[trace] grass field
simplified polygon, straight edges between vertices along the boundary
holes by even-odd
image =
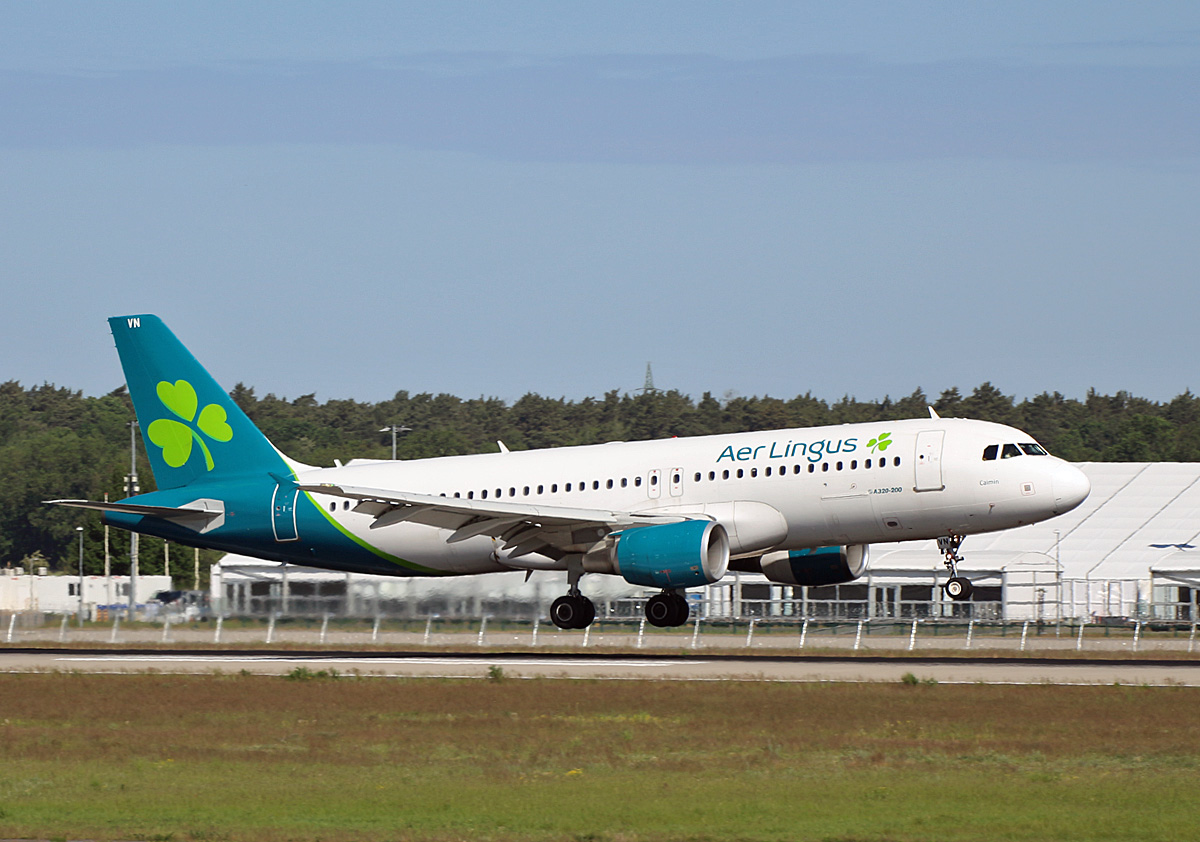
[[[1196,838],[1197,785],[1200,781],[1200,691],[1186,688],[825,684],[600,682],[549,680],[434,681],[316,676],[283,677],[26,674],[0,676],[0,838],[208,840],[841,840],[1152,840]]]

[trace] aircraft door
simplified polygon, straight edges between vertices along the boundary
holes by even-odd
[[[661,471],[658,469],[652,469],[648,472],[647,481],[647,493],[649,498],[654,499],[658,499],[661,495]]]
[[[915,492],[944,490],[941,461],[944,436],[944,430],[931,430],[918,433],[916,445],[915,466]]]
[[[298,531],[296,521],[296,505],[299,493],[299,489],[289,486],[277,485],[272,500],[272,523],[276,542],[298,541]]]
[[[682,496],[683,490],[683,468],[676,467],[671,469],[670,477],[669,490],[670,496],[675,497]]]

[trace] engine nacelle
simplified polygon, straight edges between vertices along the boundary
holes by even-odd
[[[722,524],[706,520],[693,520],[676,523],[627,529],[618,536],[612,558],[614,570],[631,584],[662,588],[682,588],[703,586],[721,580],[728,568],[730,551],[727,533]]]
[[[782,584],[800,586],[820,586],[846,583],[854,580],[865,574],[868,563],[868,545],[851,545],[789,551],[782,551],[765,554],[761,560],[762,573],[771,581]]]

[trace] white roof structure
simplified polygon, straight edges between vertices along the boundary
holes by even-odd
[[[1200,463],[1078,463],[1093,484],[1090,496],[1075,510],[1046,522],[1008,531],[967,537],[960,552],[966,559],[963,571],[1011,569],[1012,565],[1042,564],[1056,570],[1061,566],[1063,580],[1148,580],[1152,574],[1200,584]],[[942,560],[934,541],[875,545],[871,554],[872,573],[883,573],[888,570],[938,569]]]

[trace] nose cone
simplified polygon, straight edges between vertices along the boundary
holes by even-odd
[[[1081,470],[1066,462],[1061,462],[1056,467],[1056,471],[1053,478],[1053,487],[1055,503],[1055,514],[1062,514],[1075,508],[1083,502],[1089,494],[1091,489],[1090,480]]]

